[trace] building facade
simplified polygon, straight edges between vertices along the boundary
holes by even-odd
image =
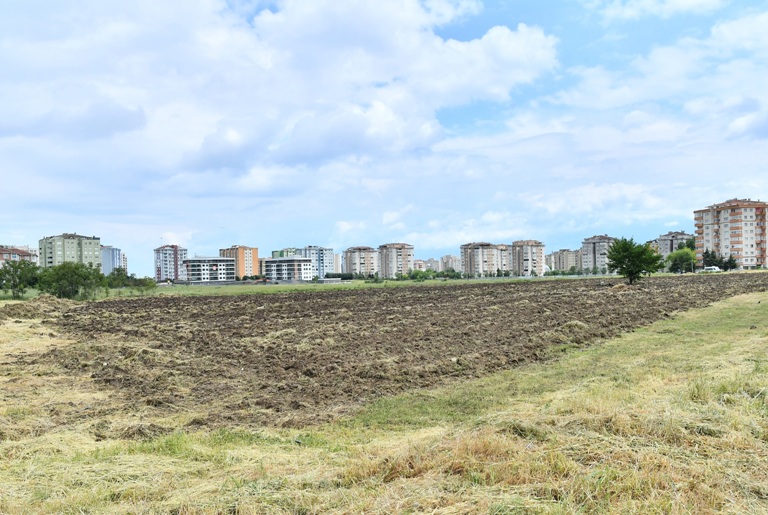
[[[440,258],[440,271],[453,270],[459,272],[463,272],[461,256],[450,255],[446,255]]]
[[[236,280],[236,267],[235,258],[225,257],[208,257],[194,256],[196,257],[184,259],[182,263],[186,273],[186,277],[189,282],[224,282]]]
[[[102,273],[105,275],[109,275],[115,268],[122,268],[123,262],[123,257],[121,249],[118,249],[111,246],[105,246],[101,246]]]
[[[551,270],[566,271],[573,270],[577,270],[582,267],[581,250],[560,249],[548,255],[546,259],[547,263]]]
[[[671,253],[677,250],[680,244],[686,244],[687,240],[695,237],[693,235],[680,231],[675,231],[660,236],[656,239],[647,243],[652,249],[665,258]]]
[[[31,249],[26,249],[14,246],[10,246],[0,245],[0,267],[2,267],[6,261],[27,261],[37,264],[36,254],[33,253]]]
[[[47,237],[39,240],[39,267],[48,268],[60,265],[65,262],[82,263],[101,270],[102,266],[100,238],[93,236],[89,237],[78,235],[74,233],[65,233],[60,235]]]
[[[240,278],[256,276],[260,274],[259,267],[259,259],[258,248],[238,245],[233,245],[232,247],[219,250],[219,256],[231,258],[235,259],[235,275]]]
[[[583,240],[581,251],[581,268],[587,272],[597,271],[602,273],[603,270],[607,270],[608,261],[607,256],[608,251],[615,240],[615,238],[605,235],[597,235]]]
[[[309,258],[311,261],[312,273],[312,277],[325,278],[326,274],[330,273],[334,273],[334,253],[332,248],[327,248],[316,246],[309,246],[295,249],[294,255],[300,257]]]
[[[187,281],[186,269],[182,262],[187,259],[187,249],[176,245],[165,245],[154,249],[155,280],[158,282],[165,281]]]
[[[369,277],[373,276],[379,272],[379,253],[371,247],[363,246],[358,246],[346,249],[343,254],[343,260],[342,269],[343,273],[359,274],[365,277]]]
[[[501,253],[506,249],[506,246],[502,249],[497,245],[486,242],[473,242],[465,244],[460,247],[460,252],[463,272],[465,276],[470,278],[489,277],[495,277],[504,265],[504,260]]]
[[[262,263],[264,276],[271,281],[276,282],[284,282],[311,281],[313,277],[311,260],[308,258],[294,256],[292,257],[270,258],[264,259]]]
[[[402,243],[390,243],[388,244],[380,245],[378,249],[379,257],[379,274],[381,278],[393,279],[399,276],[406,276],[414,267],[414,249],[413,245]]]
[[[715,252],[719,256],[725,258],[732,256],[741,268],[750,269],[763,268],[766,264],[766,232],[768,203],[746,199],[732,199],[694,212],[696,243],[696,259],[698,267],[703,267],[703,255],[705,251]]]
[[[518,276],[543,276],[545,263],[544,258],[544,251],[545,247],[542,242],[535,240],[520,240],[512,243],[511,248],[512,257],[511,266],[512,274]]]

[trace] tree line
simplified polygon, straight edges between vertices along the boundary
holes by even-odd
[[[101,289],[108,293],[111,288],[129,288],[142,294],[157,287],[155,280],[147,277],[137,278],[134,274],[128,275],[124,268],[116,268],[106,276],[97,268],[90,264],[66,262],[56,266],[41,269],[34,263],[27,261],[19,261],[7,261],[0,269],[0,287],[6,295],[9,291],[14,299],[19,299],[31,288],[35,288],[42,293],[47,293],[60,298],[73,299],[85,299],[94,298],[97,292]]]

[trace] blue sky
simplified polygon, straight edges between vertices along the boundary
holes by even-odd
[[[0,243],[36,245],[41,237],[69,232],[96,236],[128,253],[130,273],[152,275],[152,249],[163,244],[182,244],[194,255],[213,255],[234,244],[257,246],[263,255],[286,246],[329,245],[339,252],[350,246],[410,242],[420,259],[458,253],[459,245],[472,241],[507,243],[520,239],[541,239],[549,251],[578,247],[584,238],[600,233],[646,241],[671,230],[693,231],[692,210],[734,197],[768,200],[768,1],[690,0],[614,0],[522,1],[430,0],[196,1],[31,0],[4,4],[0,22],[0,179],[4,208],[0,213]]]

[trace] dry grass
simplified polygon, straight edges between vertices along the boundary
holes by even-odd
[[[565,352],[558,361],[529,366],[439,391],[417,393],[377,402],[355,416],[332,425],[301,430],[244,431],[233,428],[209,433],[183,429],[197,414],[179,413],[172,419],[154,420],[151,411],[129,414],[86,380],[76,380],[36,358],[51,346],[68,344],[35,320],[5,320],[0,327],[0,513],[421,513],[768,513],[768,293],[734,298],[702,310],[691,311],[591,348]],[[171,434],[153,434],[153,427],[179,427]]]

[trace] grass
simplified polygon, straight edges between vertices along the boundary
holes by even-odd
[[[337,423],[297,430],[225,428],[211,431],[182,430],[194,414],[180,413],[175,421],[177,432],[139,439],[97,438],[92,431],[94,420],[84,417],[66,425],[55,425],[50,409],[71,401],[78,410],[103,397],[87,383],[62,376],[53,366],[15,364],[11,355],[38,353],[62,342],[49,338],[35,321],[0,325],[0,513],[426,513],[768,513],[768,293],[740,296],[700,310],[689,311],[590,348],[566,350],[556,359],[437,390],[423,391],[377,401]],[[113,426],[153,423],[114,406],[99,422]]]

